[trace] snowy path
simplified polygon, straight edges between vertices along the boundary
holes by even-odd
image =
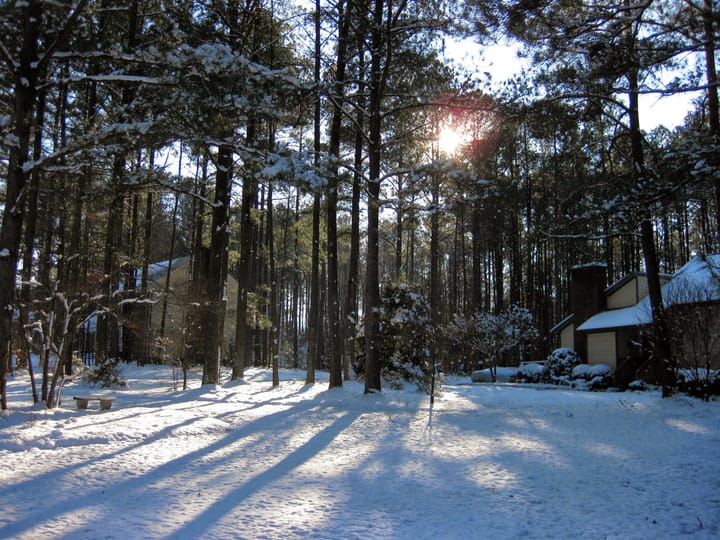
[[[326,382],[306,387],[301,380],[283,380],[279,389],[271,389],[264,371],[249,370],[246,383],[200,389],[171,392],[169,371],[163,367],[128,368],[129,389],[112,392],[118,397],[111,411],[74,411],[69,387],[63,409],[48,411],[28,407],[24,380],[10,381],[11,414],[0,418],[0,498],[0,538],[134,539],[145,538],[572,538],[720,538],[720,404],[678,397],[663,401],[657,393],[593,393],[488,385],[448,384],[431,411],[427,397],[411,392],[389,392],[365,397],[359,384],[348,384],[342,390],[326,391]],[[283,372],[284,379],[303,377],[298,372]]]

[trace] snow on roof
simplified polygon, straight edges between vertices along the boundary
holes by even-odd
[[[578,331],[587,332],[616,328],[629,327],[648,324],[652,321],[649,302],[646,297],[638,304],[634,306],[600,312],[587,320],[577,328]]]
[[[600,267],[607,268],[607,263],[603,262],[589,262],[591,263],[579,264],[575,265],[571,267],[571,270],[573,270],[585,268]]]
[[[170,260],[164,260],[148,264],[148,268],[149,278],[152,280],[158,279],[166,273]],[[183,256],[181,257],[176,257],[172,259],[172,268],[175,269],[182,266],[188,262],[190,258],[189,256]]]
[[[557,333],[561,331],[569,325],[574,319],[574,315],[570,314],[550,329],[550,335]]]
[[[696,256],[674,274],[673,278],[663,288],[663,297],[666,305],[720,300],[720,254],[704,256]]]
[[[679,304],[716,301],[720,300],[720,254],[704,256],[696,256],[673,275],[671,280],[662,286],[663,302],[666,308],[672,305]],[[601,312],[590,318],[576,329],[582,332],[589,332],[650,324],[652,320],[652,313],[649,297],[645,297],[635,306]]]

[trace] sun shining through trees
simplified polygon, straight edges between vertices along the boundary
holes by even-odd
[[[459,150],[461,146],[467,142],[467,137],[461,131],[454,127],[446,124],[440,131],[438,139],[438,145],[441,152],[446,155],[451,156],[455,154]]]
[[[476,159],[486,157],[497,147],[502,131],[502,116],[496,103],[491,97],[481,93],[471,93],[460,95],[446,96],[439,99],[440,108],[436,134],[437,146],[440,152],[447,157]]]

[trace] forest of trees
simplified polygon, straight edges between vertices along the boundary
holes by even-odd
[[[694,254],[720,251],[720,163],[716,55],[720,10],[716,0],[500,0],[453,2],[426,0],[112,0],[0,0],[0,172],[4,205],[0,242],[0,388],[4,410],[11,356],[25,366],[31,349],[62,359],[45,377],[40,399],[52,401],[53,385],[72,361],[78,329],[93,316],[97,370],[111,372],[118,359],[152,361],[164,335],[148,309],[169,291],[149,288],[150,264],[189,256],[188,292],[180,365],[203,365],[203,383],[218,384],[221,361],[232,366],[232,379],[242,379],[245,366],[273,366],[276,378],[278,366],[305,367],[311,383],[316,368],[329,369],[331,388],[362,372],[367,392],[380,390],[382,369],[390,358],[388,306],[402,306],[414,326],[404,330],[432,365],[448,370],[473,369],[473,359],[457,358],[443,345],[442,330],[478,313],[501,314],[524,308],[534,319],[533,343],[521,340],[524,351],[539,357],[550,352],[549,329],[566,314],[569,268],[586,262],[606,262],[610,282],[630,271],[647,271],[656,329],[659,361],[672,368],[658,275],[675,270]],[[446,41],[479,51],[502,39],[518,46],[517,75],[501,84],[487,84],[492,74],[447,60]],[[641,102],[683,93],[690,105],[684,124],[670,129],[640,115]],[[229,275],[238,283],[234,342],[223,339]],[[440,136],[452,130],[463,143],[452,152],[444,151]]]

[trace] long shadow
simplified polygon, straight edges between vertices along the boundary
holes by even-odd
[[[314,457],[331,443],[335,438],[352,424],[358,416],[358,413],[351,414],[346,410],[329,425],[314,435],[305,443],[276,464],[225,495],[222,499],[216,501],[190,521],[186,522],[183,527],[166,536],[169,539],[176,539],[197,538],[205,532],[244,501],[268,485],[280,479],[289,472],[297,468]]]
[[[284,410],[261,417],[230,432],[207,446],[202,447],[164,463],[148,472],[156,482],[164,478],[180,475],[186,469],[186,465],[207,456],[257,432],[272,432],[276,423],[285,423],[294,417],[308,414],[309,410],[316,408],[319,404],[309,401],[295,404],[290,410]],[[102,495],[108,486],[101,486],[92,488],[86,488],[84,492],[74,494],[72,507],[64,500],[49,500],[42,510],[42,518],[47,521],[58,518],[65,512],[98,505],[103,499]],[[0,538],[5,538],[24,533],[37,525],[38,515],[33,513],[19,520],[0,527]],[[35,485],[47,485],[49,493],[57,490],[48,483],[55,480],[62,481],[62,477],[69,470],[79,468],[77,463],[61,469],[55,469],[28,481]],[[133,491],[145,487],[146,480],[143,475],[112,484],[112,489],[117,492]],[[147,445],[149,441],[145,440],[106,455],[93,457],[84,463],[88,466],[125,454],[135,448]],[[166,428],[165,435],[153,437],[159,440],[178,425]],[[23,484],[15,484],[14,490],[20,489]],[[212,460],[206,462],[206,466],[212,467]],[[327,409],[328,414],[333,411]]]
[[[100,421],[94,421],[93,425],[113,424],[120,420],[125,421],[135,418],[141,418],[155,414],[160,407],[174,406],[172,411],[198,411],[205,408],[228,402],[231,395],[223,396],[222,400],[203,396],[211,391],[202,387],[164,398],[140,400],[132,404],[131,408],[139,411],[118,418],[114,416]],[[221,413],[213,413],[212,417],[220,420],[269,405],[286,401],[296,395],[300,395],[308,391],[313,385],[306,385],[293,392],[275,397],[266,398],[262,401],[255,402],[237,401],[238,407]],[[85,429],[86,425],[77,425],[73,426],[66,426],[62,429],[68,430]],[[252,392],[250,396],[264,393],[273,390],[269,388]],[[69,411],[65,414],[69,417],[73,413]],[[198,405],[197,401],[205,401]],[[181,405],[186,401],[186,406]],[[102,412],[103,416],[107,414]]]
[[[649,515],[648,505],[658,504],[656,495],[646,496],[646,474],[655,460],[652,451],[658,442],[653,440],[659,426],[643,427],[649,420],[662,425],[667,421],[664,414],[656,414],[646,419],[632,411],[627,416],[616,411],[611,415],[603,406],[611,402],[586,403],[591,398],[580,394],[575,411],[566,405],[546,406],[539,410],[518,407],[506,410],[501,405],[486,407],[477,414],[478,422],[469,421],[466,411],[442,411],[432,418],[432,429],[439,434],[465,433],[483,438],[489,452],[475,457],[445,452],[443,456],[425,455],[424,462],[428,477],[433,470],[442,481],[434,498],[439,506],[435,510],[450,522],[460,523],[463,513],[445,500],[459,501],[467,516],[462,522],[462,530],[471,536],[473,531],[499,529],[503,523],[526,523],[531,531],[546,522],[546,516],[559,510],[569,517],[579,536],[594,536],[599,530],[622,535],[623,529],[608,528],[607,517],[609,510],[596,503],[608,499],[620,516]],[[406,511],[405,520],[410,519],[409,513],[391,497],[379,498],[373,512],[386,516],[386,528],[402,527],[402,512]],[[387,480],[400,461],[398,452],[388,463],[382,480],[379,476],[353,491],[395,489]],[[471,470],[482,471],[486,466],[491,477],[494,471],[513,480],[509,484],[475,483],[466,473]],[[419,494],[429,490],[427,484],[404,476],[394,482],[406,482],[405,491]],[[681,475],[688,467],[676,464],[672,455],[666,455],[660,461],[669,461],[670,469]],[[362,516],[361,506],[368,498],[359,497],[347,503],[354,508],[353,516]],[[424,522],[428,531],[437,525],[430,514],[418,515],[417,523]],[[698,523],[708,523],[709,510],[697,505]],[[606,419],[617,424],[619,430],[593,428]],[[344,523],[335,529],[351,536],[353,532]],[[542,531],[550,537],[559,535],[560,528]],[[444,498],[443,492],[449,484],[454,491]],[[579,435],[576,440],[567,433],[568,427]],[[636,537],[647,537],[649,527],[645,522],[646,529]],[[504,531],[505,537],[518,530],[512,527]],[[684,527],[691,531],[696,523],[684,523]],[[383,531],[379,536],[394,536],[393,532]],[[621,474],[607,475],[607,471],[620,470]],[[531,444],[505,444],[507,440]],[[414,500],[421,501],[429,498],[417,495]],[[683,505],[691,506],[678,494]],[[662,428],[669,434],[674,427]],[[389,506],[382,509],[383,500]]]
[[[443,536],[432,529],[406,525],[435,517],[439,522],[454,523],[459,521],[465,523],[478,522],[473,516],[472,501],[466,501],[463,508],[453,508],[454,517],[439,511],[449,498],[443,496],[443,490],[459,493],[472,493],[477,487],[463,472],[462,466],[449,467],[442,458],[428,455],[426,445],[445,444],[443,439],[434,440],[436,428],[442,426],[442,417],[438,418],[436,409],[418,404],[418,408],[398,410],[389,420],[391,424],[385,431],[384,435],[373,442],[374,447],[364,457],[343,473],[342,482],[353,487],[345,491],[349,496],[342,506],[353,510],[328,517],[314,530],[305,531],[308,536],[321,535],[325,538],[341,537],[362,538],[401,538],[419,534],[424,538]],[[428,501],[434,501],[431,507],[416,506]],[[472,538],[484,529],[479,523]],[[460,465],[456,459],[453,464]],[[370,476],[367,471],[374,471]]]
[[[113,451],[91,455],[86,460],[75,462],[66,466],[56,468],[33,477],[33,481],[38,481],[42,486],[49,482],[61,481],[66,474],[81,468],[106,461],[144,446],[171,436],[175,430],[188,426],[209,417],[220,420],[277,403],[282,403],[294,395],[299,395],[307,391],[313,385],[305,385],[294,392],[252,403],[238,402],[239,405],[245,405],[232,410],[221,413],[190,418],[182,422],[166,426],[159,431],[137,442]],[[162,406],[162,402],[149,401],[136,403],[133,407],[143,411],[118,418],[107,419],[100,422],[94,421],[94,426],[116,423],[118,420],[127,421],[133,418],[140,418],[153,415],[157,410],[156,406]],[[221,402],[208,400],[204,405],[198,405],[189,400],[187,409],[194,411]],[[178,395],[168,400],[168,404],[173,403],[179,404],[188,400],[188,395]],[[86,425],[76,426],[69,425],[62,428],[67,430],[84,429]],[[88,412],[98,418],[105,418],[108,413]],[[303,402],[303,410],[308,410],[313,406],[313,402]],[[21,481],[16,483],[3,486],[5,489],[16,486],[21,486],[25,481]],[[74,416],[74,411],[64,412],[64,419]],[[283,410],[264,417],[269,419],[276,415],[282,415]],[[294,413],[286,411],[287,417],[292,417]],[[78,414],[89,414],[87,411]],[[267,390],[263,390],[252,394],[256,394]],[[0,528],[0,536],[4,529]],[[202,389],[196,389],[195,394]],[[174,410],[186,410],[184,408]]]
[[[481,530],[489,538],[494,534],[485,528],[485,521],[495,513],[511,508],[508,518],[516,519],[524,502],[517,493],[524,493],[522,486],[525,479],[518,476],[518,484],[503,486],[481,485],[468,473],[498,459],[503,468],[521,464],[507,458],[508,450],[500,450],[489,456],[479,457],[468,454],[455,454],[445,447],[452,442],[452,433],[461,433],[467,424],[468,411],[443,410],[441,402],[440,407],[419,407],[415,414],[398,415],[393,418],[396,427],[386,430],[384,437],[376,441],[374,450],[346,472],[347,480],[354,488],[346,492],[351,496],[344,504],[344,508],[352,508],[352,513],[345,512],[334,520],[326,521],[315,531],[305,531],[311,536],[316,533],[325,536],[404,538],[423,530],[426,537],[433,537],[445,530],[450,537],[457,533],[458,525],[470,537],[476,537]],[[470,428],[476,435],[491,439],[506,434],[502,420],[495,424],[480,424]],[[432,509],[417,507],[425,501],[435,501]],[[368,476],[367,471],[375,468],[373,476]],[[540,431],[532,436],[548,435]],[[452,524],[455,528],[446,529],[446,524]],[[522,473],[521,468],[511,472]],[[486,411],[483,416],[492,414]]]

